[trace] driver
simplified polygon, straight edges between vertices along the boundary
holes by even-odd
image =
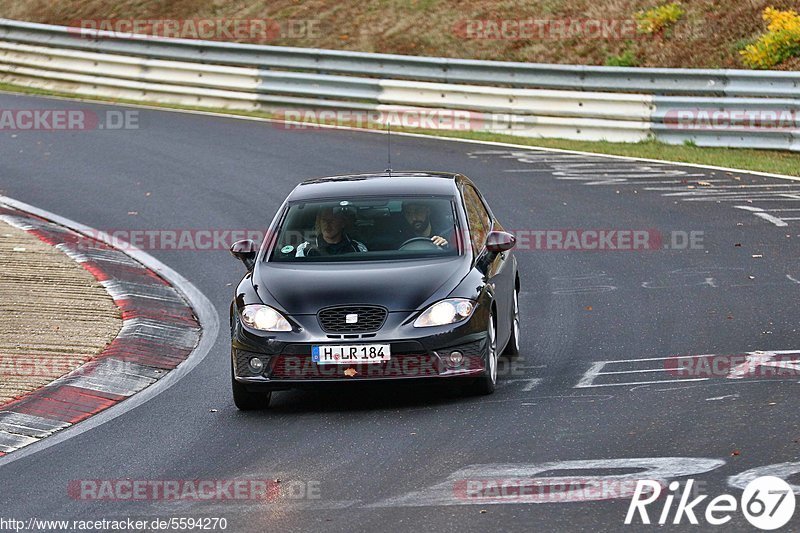
[[[317,212],[315,224],[316,235],[312,242],[306,241],[297,246],[295,257],[301,257],[322,256],[366,252],[368,248],[363,244],[349,237],[346,233],[347,218],[343,210],[330,207],[321,209]]]
[[[437,246],[441,248],[446,248],[449,244],[447,238],[442,236],[451,234],[451,229],[446,228],[442,231],[438,231],[434,229],[431,219],[431,209],[429,205],[423,201],[412,200],[410,201],[404,201],[402,205],[402,212],[406,223],[404,227],[400,229],[401,244],[411,239],[416,238],[429,238]]]

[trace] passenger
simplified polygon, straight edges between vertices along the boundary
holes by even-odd
[[[315,224],[316,235],[312,242],[306,241],[298,246],[295,256],[300,257],[322,256],[366,252],[368,248],[363,244],[349,237],[345,231],[347,224],[347,218],[343,210],[329,207],[320,209],[317,213]]]
[[[424,237],[429,238],[437,246],[444,248],[449,245],[448,239],[452,231],[452,227],[445,226],[441,228],[434,228],[431,218],[431,209],[429,205],[423,201],[404,201],[402,205],[402,212],[406,222],[405,227],[400,229],[400,240],[398,247],[410,239]]]

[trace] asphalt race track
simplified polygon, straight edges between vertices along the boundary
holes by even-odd
[[[466,397],[448,387],[340,387],[327,391],[278,393],[269,412],[238,413],[230,397],[227,316],[232,290],[244,268],[225,251],[147,250],[198,287],[217,306],[222,327],[211,352],[197,368],[150,401],[90,431],[0,467],[0,508],[5,518],[86,519],[225,517],[231,531],[371,531],[654,530],[659,526],[623,526],[630,497],[601,499],[554,493],[533,503],[529,497],[469,499],[457,488],[472,479],[542,476],[599,479],[611,495],[624,478],[658,467],[666,479],[693,480],[702,494],[742,496],[731,484],[751,470],[774,465],[796,486],[800,484],[800,388],[798,314],[800,291],[800,182],[679,166],[400,136],[392,137],[393,168],[463,172],[478,184],[505,227],[532,238],[517,251],[522,279],[522,359],[506,366],[494,396]],[[139,129],[115,131],[0,132],[0,190],[6,195],[98,229],[263,229],[296,182],[313,176],[379,171],[387,166],[384,135],[344,130],[287,130],[272,123],[139,109]],[[85,501],[67,491],[71,481],[87,480],[280,480],[281,495],[270,501]],[[532,249],[537,230],[645,230],[659,245],[653,250],[586,250]],[[750,356],[750,373],[703,376],[676,373],[674,356]],[[0,109],[114,109],[109,106],[0,94]],[[753,530],[741,513],[734,513],[725,530]],[[799,512],[788,528],[800,530]],[[656,522],[661,502],[649,514]]]

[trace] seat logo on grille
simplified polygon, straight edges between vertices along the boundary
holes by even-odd
[[[354,324],[358,322],[358,314],[354,313],[350,314],[346,314],[345,318],[345,322],[348,324]]]

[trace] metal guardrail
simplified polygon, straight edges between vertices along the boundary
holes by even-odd
[[[535,64],[436,58],[131,36],[0,19],[0,81],[81,94],[199,106],[276,111],[299,107],[380,112],[450,110],[469,112],[482,130],[534,137],[561,137],[586,140],[633,141],[654,138],[673,144],[691,141],[702,146],[729,146],[800,150],[797,115],[800,110],[800,73],[735,70],[655,69]]]
[[[800,72],[757,72],[745,70],[720,70],[606,67],[520,63],[425,57],[255,45],[182,39],[130,39],[108,32],[79,29],[0,19],[0,40],[170,60],[277,69],[307,70],[348,75],[368,73],[381,78],[406,79],[450,83],[483,84],[593,91],[619,91],[655,94],[686,94],[724,96],[796,96],[800,90]]]

